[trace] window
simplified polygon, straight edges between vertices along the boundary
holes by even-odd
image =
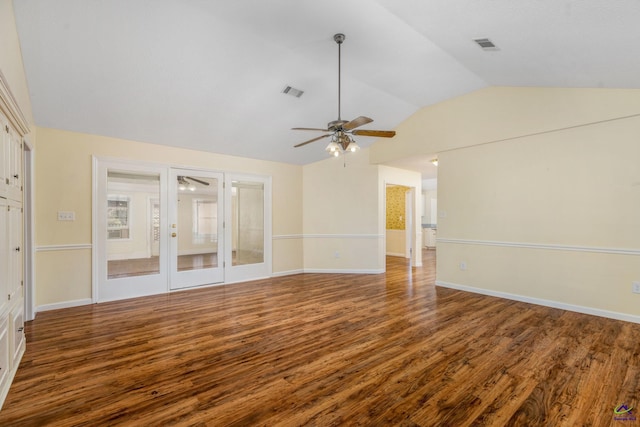
[[[214,200],[200,199],[193,199],[193,244],[217,243],[217,204]]]
[[[107,233],[108,239],[130,239],[130,199],[126,196],[108,196],[107,205]]]

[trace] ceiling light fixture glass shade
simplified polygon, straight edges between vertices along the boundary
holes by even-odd
[[[350,143],[348,145],[346,149],[346,151],[354,153],[360,149],[359,145],[352,139]]]
[[[438,166],[438,159],[436,158],[437,159],[432,159],[431,162],[434,166]]]
[[[335,141],[331,141],[327,146],[325,149],[330,155],[335,156],[339,156],[341,148]]]

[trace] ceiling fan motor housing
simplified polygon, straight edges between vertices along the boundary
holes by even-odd
[[[344,124],[348,123],[348,121],[346,120],[335,120],[328,123],[327,128],[328,130],[333,131],[342,130]]]

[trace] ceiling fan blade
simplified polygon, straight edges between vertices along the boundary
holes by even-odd
[[[210,185],[209,182],[204,181],[193,177],[188,176],[184,177],[186,178],[199,183],[206,186]]]
[[[369,130],[364,129],[362,130],[355,130],[351,132],[353,135],[368,136],[377,137],[390,138],[395,136],[396,132],[394,131]]]
[[[373,122],[373,119],[363,116],[362,116],[357,117],[357,118],[346,123],[342,126],[344,130],[351,130],[371,122]]]
[[[314,128],[296,127],[297,128],[292,128],[292,130],[301,130],[318,131],[329,132],[329,130],[327,129]]]
[[[326,134],[319,137],[314,138],[296,145],[293,147],[295,148],[303,146],[312,142],[314,142],[324,138],[333,135],[331,134]]]

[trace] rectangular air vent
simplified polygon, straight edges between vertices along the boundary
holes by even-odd
[[[498,51],[499,49],[490,39],[486,38],[481,38],[472,40],[484,50],[489,51]]]
[[[286,86],[283,90],[282,92],[285,94],[286,94],[300,98],[304,92],[302,90],[294,88],[290,86]]]

